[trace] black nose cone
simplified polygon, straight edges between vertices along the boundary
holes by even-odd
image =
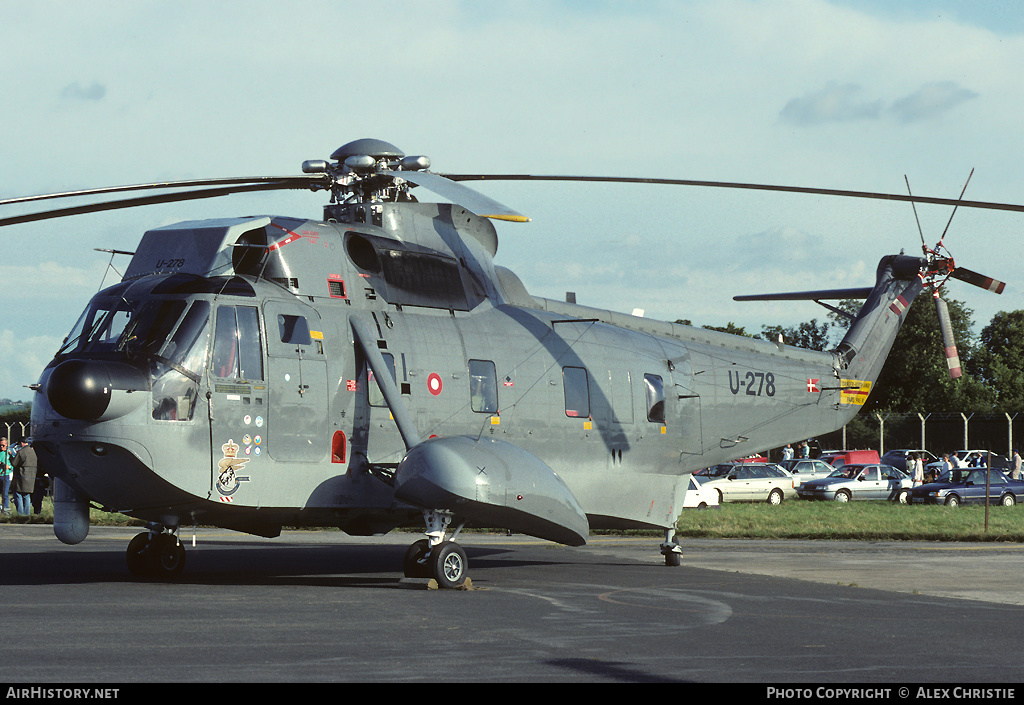
[[[51,374],[46,384],[46,396],[53,409],[65,418],[81,420],[97,420],[104,414],[110,402],[112,386],[109,371],[103,362],[84,360],[68,360],[57,366]]]

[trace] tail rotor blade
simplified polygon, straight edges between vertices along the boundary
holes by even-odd
[[[951,379],[955,379],[961,377],[962,373],[961,365],[956,347],[951,321],[947,305],[943,300],[936,295],[934,298],[936,303],[936,310],[942,335],[944,352]]]
[[[993,292],[1000,295],[1005,287],[1005,283],[961,267],[957,267],[951,274],[952,277],[965,282]]]

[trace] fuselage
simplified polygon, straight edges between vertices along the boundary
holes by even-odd
[[[33,406],[32,433],[45,468],[87,498],[109,509],[172,527],[202,522],[272,536],[284,525],[332,525],[353,533],[374,533],[419,521],[420,510],[396,501],[390,478],[407,449],[352,331],[352,316],[368,322],[420,437],[465,436],[501,439],[534,454],[563,479],[587,514],[591,526],[669,526],[678,514],[678,480],[693,470],[839,428],[861,407],[865,395],[839,372],[838,356],[528,296],[510,272],[494,267],[486,220],[467,221],[475,231],[467,238],[456,215],[441,207],[448,229],[388,211],[376,223],[324,222],[274,218],[188,223],[148,233],[122,282],[97,294],[43,376]]]

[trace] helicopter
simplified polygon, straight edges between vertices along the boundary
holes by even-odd
[[[31,436],[41,466],[54,480],[54,535],[72,545],[87,538],[91,505],[147,522],[126,548],[127,567],[136,576],[173,581],[186,566],[180,527],[203,524],[271,538],[287,527],[330,526],[361,537],[404,527],[424,528],[403,559],[404,576],[434,579],[441,588],[459,588],[468,577],[468,559],[456,538],[465,526],[500,528],[570,546],[584,545],[593,529],[654,529],[665,533],[659,549],[667,565],[679,565],[682,550],[674,531],[691,472],[843,427],[863,406],[914,298],[929,290],[937,302],[951,376],[959,374],[952,333],[937,289],[950,277],[999,293],[1005,284],[957,265],[941,242],[917,255],[882,256],[871,287],[737,297],[818,301],[864,299],[837,348],[824,352],[534,296],[514,272],[494,262],[499,238],[493,221],[526,222],[529,218],[463,184],[497,179],[603,181],[760,189],[1016,210],[1024,207],[954,199],[767,185],[666,179],[435,173],[427,156],[410,156],[381,139],[358,139],[337,149],[328,160],[306,160],[301,175],[150,183],[6,199],[0,205],[144,190],[163,192],[0,218],[0,226],[157,203],[216,197],[243,191],[306,189],[330,193],[320,219],[269,215],[187,221],[145,231],[120,282],[96,292],[33,388]],[[452,203],[419,201],[413,190],[430,191]]]

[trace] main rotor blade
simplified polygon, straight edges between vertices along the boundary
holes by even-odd
[[[954,278],[979,287],[993,292],[997,294],[1001,294],[1005,287],[1005,283],[961,267],[956,267],[950,276]]]
[[[223,186],[265,183],[280,183],[293,180],[302,184],[294,188],[309,186],[314,182],[324,180],[324,174],[278,177],[220,177],[205,179],[170,181],[95,188],[47,194],[26,196],[0,200],[0,206],[44,200],[62,198],[156,189],[186,188],[194,188],[210,186]]]
[[[146,205],[219,197],[242,192],[280,190],[309,188],[318,180],[322,181],[323,177],[319,176],[286,177],[267,182],[249,183],[213,188],[154,195],[94,203],[8,217],[0,219],[0,227],[22,223],[88,213],[129,208]],[[143,187],[161,188],[159,186],[143,185]],[[66,194],[54,194],[53,197],[59,197]],[[112,187],[123,189],[127,187]]]
[[[825,290],[749,295],[739,295],[732,297],[737,301],[771,301],[775,300],[786,301],[811,300],[811,301],[824,300],[866,299],[872,291],[872,287],[864,287],[860,288],[836,289]]]
[[[457,183],[444,176],[424,171],[384,171],[383,174],[403,179],[431,191],[436,194],[449,199],[477,215],[484,217],[515,222],[528,222],[529,218],[472,189]]]
[[[975,208],[1024,212],[1024,205],[976,201],[967,201],[955,199],[820,188],[728,182],[630,177],[534,175],[512,174],[443,174],[444,177],[453,181],[484,181],[488,180],[523,181],[567,181],[658,184],[773,191],[811,194],[946,205]]]

